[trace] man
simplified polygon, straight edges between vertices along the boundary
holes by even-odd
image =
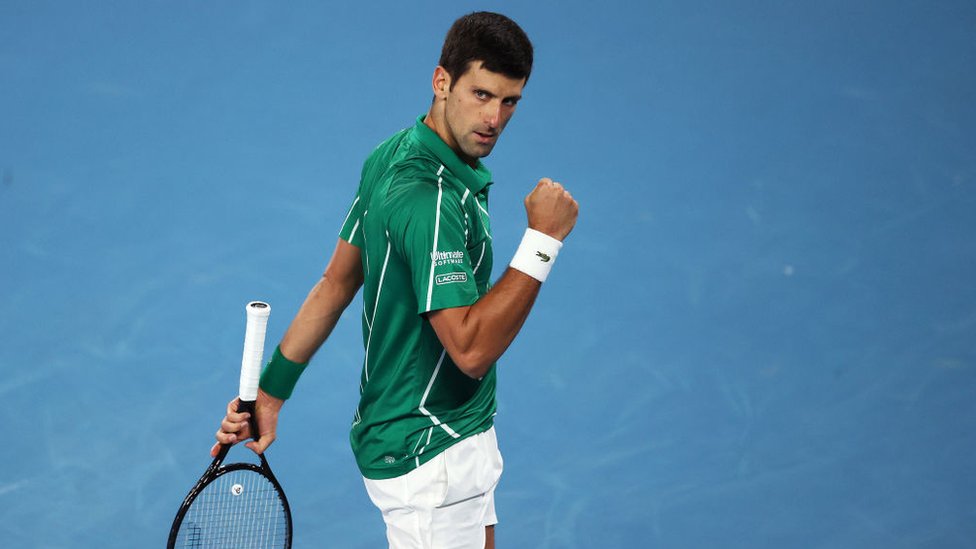
[[[380,145],[366,160],[358,192],[340,231],[339,242],[322,278],[310,292],[263,373],[256,411],[261,436],[246,445],[260,454],[275,440],[277,416],[305,366],[330,333],[361,285],[364,289],[363,333],[365,352],[358,405],[349,437],[369,495],[383,514],[391,547],[494,547],[494,489],[503,468],[492,423],[495,410],[495,363],[520,330],[566,236],[575,225],[578,205],[560,184],[543,178],[525,200],[529,228],[510,266],[493,287],[489,280],[493,259],[487,200],[491,176],[479,159],[488,156],[515,111],[532,67],[532,46],[521,27],[503,15],[481,12],[459,18],[449,31],[432,82],[434,97],[428,113]],[[213,448],[250,437],[246,414],[236,413],[236,399],[230,403]]]

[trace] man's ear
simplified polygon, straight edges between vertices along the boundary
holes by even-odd
[[[441,66],[437,66],[435,69],[432,80],[432,86],[434,94],[437,99],[446,99],[448,93],[451,87],[451,75]]]

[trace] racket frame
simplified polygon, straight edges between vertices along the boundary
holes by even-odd
[[[175,544],[184,518],[194,501],[205,488],[222,476],[233,471],[244,470],[252,471],[262,475],[270,481],[277,493],[281,501],[286,520],[285,543],[286,549],[291,547],[292,539],[292,519],[290,506],[283,489],[272,471],[264,454],[258,454],[260,465],[246,462],[237,462],[226,465],[222,464],[232,446],[231,444],[223,444],[215,458],[210,465],[185,498],[178,511],[171,528],[167,544],[167,549],[176,549]],[[239,413],[249,413],[249,426],[252,434],[258,434],[255,416],[255,402],[240,401],[237,409]]]
[[[263,352],[267,320],[270,314],[270,305],[260,301],[251,301],[245,308],[247,315],[247,326],[242,363],[237,412],[250,414],[248,421],[252,440],[260,439],[255,410],[261,363],[263,359]],[[285,549],[290,549],[292,538],[292,519],[290,506],[281,485],[273,473],[263,452],[258,455],[261,465],[245,462],[238,462],[222,465],[233,444],[222,444],[217,455],[183,501],[172,524],[167,544],[167,549],[175,549],[176,540],[186,514],[195,500],[206,487],[225,474],[240,470],[249,470],[262,475],[272,484],[282,504],[286,520]]]

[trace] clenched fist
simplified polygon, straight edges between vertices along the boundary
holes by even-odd
[[[542,178],[533,191],[524,200],[529,227],[561,241],[571,232],[576,223],[578,212],[578,204],[561,184],[548,178]]]

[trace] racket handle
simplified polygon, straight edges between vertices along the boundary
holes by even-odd
[[[256,400],[259,380],[262,365],[267,325],[271,310],[270,304],[259,301],[253,301],[246,305],[247,321],[240,379],[239,397],[241,401],[252,402]]]
[[[254,401],[246,401],[240,400],[236,409],[238,413],[246,413],[250,414],[248,421],[251,435],[251,438],[256,441],[260,438],[260,434],[256,416],[256,406]]]

